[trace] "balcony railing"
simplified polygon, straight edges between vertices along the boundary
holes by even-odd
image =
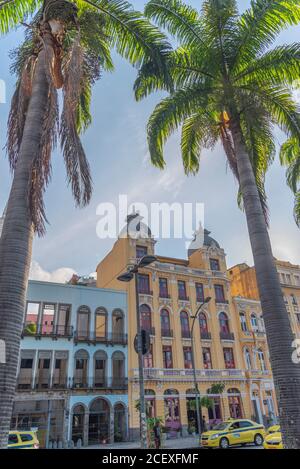
[[[207,331],[200,331],[200,335],[202,340],[211,340],[211,333]]]
[[[163,381],[169,378],[173,381],[193,381],[193,370],[189,369],[170,369],[160,368],[162,369],[154,368],[144,368],[144,378],[150,380],[154,380]],[[226,378],[245,379],[245,371],[238,369],[197,369],[196,374],[197,378],[204,381],[208,379],[220,379]],[[134,377],[138,380],[138,369],[134,369]]]
[[[189,296],[185,295],[180,295],[179,293],[178,298],[178,300],[181,301],[188,301],[190,300]]]
[[[127,334],[117,333],[108,333],[104,336],[97,335],[95,332],[89,332],[83,331],[81,332],[75,331],[74,338],[76,342],[77,342],[100,343],[114,345],[127,345],[128,341],[128,337]]]
[[[56,325],[48,330],[43,329],[39,326],[31,322],[27,322],[24,324],[22,336],[27,336],[40,337],[63,338],[73,338],[73,326]]]
[[[215,301],[216,304],[229,304],[229,301],[224,298],[216,298]]]
[[[161,337],[166,338],[172,338],[173,336],[173,330],[169,329],[161,329]]]
[[[234,341],[235,337],[234,338],[234,333],[230,332],[222,332],[221,330],[220,334],[220,338],[221,340],[225,340]]]
[[[140,289],[139,287],[138,292],[138,294],[141,295],[146,295],[153,296],[153,291],[149,289]]]
[[[68,378],[66,377],[59,380],[52,379],[49,377],[46,379],[41,379],[33,380],[33,378],[27,377],[25,378],[19,377],[17,381],[17,391],[27,390],[44,391],[51,389],[52,390],[83,389],[112,389],[116,390],[121,389],[126,389],[128,385],[128,378],[111,377],[97,378],[93,377],[89,378],[80,377]]]

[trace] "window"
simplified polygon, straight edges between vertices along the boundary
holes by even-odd
[[[148,254],[147,253],[148,250],[146,246],[138,246],[137,244],[136,249],[136,258],[138,259],[140,259]]]
[[[192,352],[191,347],[183,347],[184,365],[185,369],[192,369]]]
[[[140,306],[140,312],[141,324],[141,328],[149,332],[151,332],[151,326],[152,328],[151,321],[151,310],[149,306],[144,304]]]
[[[200,331],[201,335],[203,332],[204,334],[208,332],[208,329],[206,315],[204,313],[200,313],[199,315]]]
[[[186,300],[187,299],[186,290],[186,285],[185,281],[178,280],[178,298],[182,300]]]
[[[29,358],[25,359],[21,359],[20,366],[21,369],[32,369],[33,363],[33,359],[28,359]]]
[[[247,332],[247,323],[245,313],[244,314],[243,312],[239,314],[240,318],[240,321],[241,329],[243,332]]]
[[[295,284],[296,286],[300,286],[300,277],[298,275],[294,275]]]
[[[230,413],[230,417],[234,419],[237,419],[242,418],[242,403],[241,399],[240,392],[237,388],[232,388],[228,390],[229,397],[228,398]]]
[[[251,370],[250,369],[252,368],[251,355],[249,351],[249,349],[245,349],[244,351],[245,361],[247,369]]]
[[[9,445],[13,444],[17,444],[19,443],[17,434],[9,434],[8,443]]]
[[[246,428],[251,427],[254,425],[251,422],[247,421],[240,421],[239,423],[239,427],[242,428]]]
[[[150,294],[150,288],[149,275],[145,274],[138,274],[138,292],[142,294]]]
[[[260,348],[258,351],[258,357],[259,365],[261,370],[264,371],[266,370],[266,366],[265,361],[264,353]]]
[[[150,344],[150,348],[148,352],[148,353],[143,356],[143,364],[144,368],[153,368],[153,346],[154,345]]]
[[[170,346],[163,346],[163,364],[164,368],[169,369],[173,368],[172,349],[172,347]]]
[[[230,333],[229,322],[228,318],[226,314],[227,313],[222,312],[221,314],[220,312],[219,319],[220,329],[221,333],[228,334]]]
[[[235,368],[235,364],[233,350],[232,348],[224,348],[223,351],[225,366],[226,369],[233,369]]]
[[[77,324],[77,335],[79,339],[84,339],[88,338],[89,334],[90,320],[90,309],[86,306],[81,306],[78,311]]]
[[[29,434],[20,434],[21,440],[23,442],[28,442],[33,440],[33,436]]]
[[[53,304],[43,304],[42,314],[41,325],[41,333],[44,335],[48,335],[53,333],[53,329],[55,310],[55,305]]]
[[[294,305],[298,305],[297,300],[294,294],[291,294],[291,298],[293,306]]]
[[[203,361],[204,369],[212,369],[212,365],[211,354],[210,348],[204,347],[202,350]]]
[[[202,283],[197,283],[195,284],[196,292],[196,301],[201,303],[204,302],[204,288]]]
[[[34,303],[28,302],[27,305],[26,310],[25,331],[28,334],[33,335],[37,333],[38,329],[38,323],[39,313],[40,303]]]
[[[188,314],[184,311],[183,310],[180,314],[181,332],[182,338],[190,338],[190,332]]]
[[[296,313],[296,319],[299,326],[300,324],[300,313]]]
[[[105,310],[101,308],[96,309],[95,320],[95,333],[96,339],[102,339],[106,338],[107,332],[107,314]]]
[[[168,292],[168,282],[166,278],[159,278],[159,294],[160,298],[167,298],[169,297]]]
[[[170,322],[169,311],[165,309],[162,309],[160,316],[161,320],[161,336],[164,337],[169,337],[171,334],[170,326]]]
[[[214,271],[218,271],[220,270],[220,266],[219,261],[218,259],[210,259],[210,269]]]
[[[253,331],[257,331],[258,329],[258,322],[257,317],[253,312],[251,315],[251,326]]]
[[[224,303],[225,301],[224,289],[223,285],[214,285],[215,293],[216,302],[219,302]]]

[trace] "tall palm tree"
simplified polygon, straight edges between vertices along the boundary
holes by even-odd
[[[15,390],[20,341],[24,313],[33,238],[35,232],[41,235],[45,232],[46,217],[43,201],[43,194],[51,178],[51,154],[58,138],[66,165],[67,178],[78,206],[84,206],[89,202],[92,191],[92,183],[89,166],[79,135],[91,122],[90,107],[92,86],[99,77],[102,70],[113,70],[113,65],[110,53],[113,48],[133,65],[140,66],[146,60],[153,61],[158,69],[163,69],[164,57],[169,48],[163,34],[138,12],[134,11],[128,3],[122,0],[79,0],[75,1],[55,0],[0,0],[0,32],[5,33],[22,23],[27,28],[25,41],[14,54],[13,69],[18,77],[9,115],[7,149],[10,164],[13,174],[13,181],[7,205],[0,246],[0,338],[6,342],[6,364],[0,366],[0,448],[6,447]],[[57,94],[61,87],[63,95],[63,109],[60,117]]]
[[[245,211],[256,271],[262,307],[266,328],[284,443],[287,448],[300,448],[300,367],[291,361],[293,336],[276,269],[267,228],[268,222],[267,204],[264,183],[265,174],[275,155],[273,127],[278,125],[299,147],[300,135],[299,109],[293,100],[291,86],[300,74],[300,43],[271,47],[279,32],[288,25],[297,24],[300,20],[300,0],[253,0],[249,9],[239,15],[236,0],[203,0],[201,14],[179,0],[149,0],[144,13],[172,35],[180,46],[169,56],[169,70],[174,82],[172,88],[150,63],[145,63],[141,69],[135,85],[136,98],[141,99],[154,90],[166,90],[170,93],[156,107],[148,122],[148,138],[151,160],[158,168],[164,168],[163,146],[170,134],[181,126],[181,151],[185,173],[198,173],[200,155],[202,148],[212,148],[220,140],[229,164],[239,185],[238,199]]]

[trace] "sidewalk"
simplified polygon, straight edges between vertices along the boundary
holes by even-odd
[[[165,441],[165,443],[162,449],[177,449],[194,448],[198,448],[198,437],[188,437],[186,438],[170,439]],[[123,442],[121,443],[110,444],[102,445],[94,445],[82,448],[83,449],[133,449],[140,448],[140,442]]]

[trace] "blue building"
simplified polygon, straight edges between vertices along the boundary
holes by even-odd
[[[18,374],[17,386],[12,423],[13,428],[23,429],[36,428],[42,446],[48,447],[56,443],[74,440],[75,445],[79,439],[85,445],[123,441],[128,438],[127,346],[127,305],[126,292],[82,286],[34,281],[30,281],[28,290]]]

